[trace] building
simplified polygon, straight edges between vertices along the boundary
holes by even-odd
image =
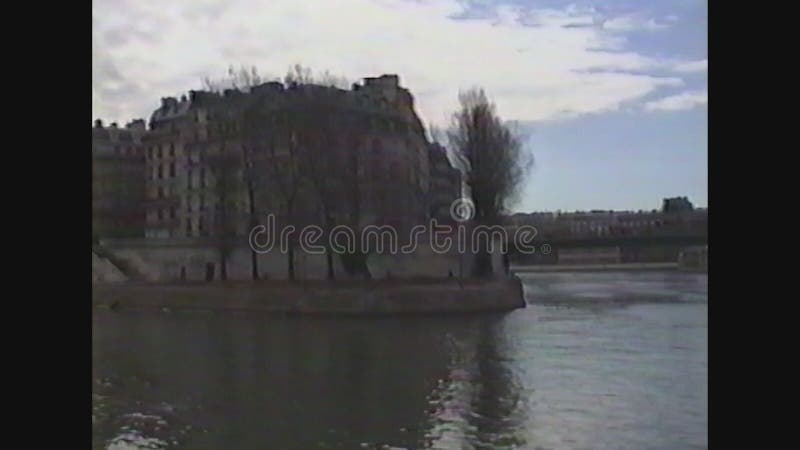
[[[446,149],[437,143],[431,143],[429,149],[430,184],[429,191],[429,199],[428,203],[430,216],[441,223],[448,222],[452,219],[450,215],[450,208],[453,202],[462,197],[462,175],[460,171],[452,166],[448,157]]]
[[[127,238],[144,237],[145,223],[145,163],[143,145],[143,139],[146,133],[144,120],[136,120],[130,123],[124,128],[119,128],[115,122],[104,128],[102,121],[97,120],[92,129],[92,232],[93,240],[105,238]]]
[[[673,198],[665,198],[663,201],[662,211],[666,213],[679,212],[689,212],[694,209],[693,204],[689,201],[687,197],[675,197]]]
[[[685,197],[668,203],[667,211],[608,211],[596,210],[588,212],[579,211],[573,212],[550,212],[518,213],[511,216],[510,223],[517,226],[530,225],[537,228],[540,238],[559,239],[584,238],[599,238],[621,236],[646,236],[691,235],[706,234],[708,223],[707,209],[702,208],[694,209]]]
[[[359,224],[388,224],[402,230],[421,223],[428,215],[427,201],[430,182],[428,144],[409,91],[401,87],[396,74],[366,79],[349,90],[313,85],[284,84],[271,82],[252,87],[249,91],[227,90],[222,93],[192,91],[188,97],[162,99],[160,107],[152,114],[146,140],[146,237],[151,238],[200,238],[227,235],[247,235],[253,219],[273,212],[286,225],[322,224],[325,213],[338,222],[355,215]],[[338,137],[324,136],[324,143],[309,160],[328,172],[298,169],[298,155],[294,153],[296,136],[279,136],[277,124],[299,114],[307,114],[308,98],[324,98],[332,100],[325,106],[336,130],[359,129],[355,134],[335,133]],[[324,202],[316,183],[323,178],[330,193]],[[343,170],[352,161],[352,171]]]

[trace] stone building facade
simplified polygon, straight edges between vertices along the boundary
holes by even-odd
[[[451,221],[450,208],[453,202],[462,197],[462,174],[458,169],[454,168],[449,159],[445,148],[437,143],[432,143],[429,148],[430,183],[429,194],[429,213],[431,217],[436,219],[440,223],[447,223]]]
[[[144,237],[145,223],[145,165],[143,141],[147,133],[144,120],[136,120],[121,128],[115,123],[105,127],[98,119],[92,129],[92,231],[93,239],[108,238],[131,238]]]
[[[287,225],[322,224],[321,210],[326,208],[328,215],[344,217],[356,209],[359,224],[391,224],[401,230],[423,222],[429,215],[429,191],[432,187],[428,142],[421,123],[414,110],[413,97],[394,74],[366,79],[349,90],[312,85],[288,85],[271,82],[252,87],[249,91],[227,90],[222,93],[191,91],[188,97],[162,99],[161,106],[152,114],[145,144],[147,213],[145,234],[149,238],[208,238],[222,235],[241,236],[248,234],[254,216],[260,218],[272,213]],[[304,100],[316,93],[328,96],[336,128],[358,125],[343,144],[322,144],[313,159],[330,166],[330,173],[293,173],[298,156],[291,153],[291,136],[269,137],[275,123],[292,116]],[[312,178],[326,178],[331,195],[322,206]],[[287,183],[293,190],[291,220],[287,212]],[[349,158],[355,158],[352,172],[343,169]],[[247,117],[256,117],[259,122],[249,124]]]

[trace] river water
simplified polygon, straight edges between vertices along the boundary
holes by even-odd
[[[522,275],[529,307],[505,314],[446,318],[347,319],[278,318],[251,313],[195,312],[136,313],[95,310],[93,314],[92,436],[95,449],[334,449],[707,449],[708,352],[707,347],[707,275],[672,272],[641,273],[558,273]]]

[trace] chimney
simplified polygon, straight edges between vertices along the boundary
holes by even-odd
[[[144,131],[146,128],[145,121],[142,119],[137,119],[132,121],[126,125],[126,129],[135,130],[140,130]]]
[[[110,128],[116,128],[114,129],[118,128],[118,124],[116,122],[112,122],[110,126],[112,127]]]
[[[395,74],[388,75],[386,74],[380,77],[383,81],[384,85],[388,87],[399,87],[399,76]]]
[[[177,105],[177,99],[173,97],[164,97],[166,98],[162,98],[162,109],[168,109],[175,108]]]
[[[96,129],[97,128],[101,128],[103,127],[103,123],[101,119],[96,119],[94,123]]]

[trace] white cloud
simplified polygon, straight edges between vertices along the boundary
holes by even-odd
[[[690,109],[707,104],[708,100],[708,96],[707,91],[693,91],[685,92],[675,95],[666,97],[645,103],[644,108],[647,111],[674,111]]]
[[[667,29],[669,26],[666,24],[658,23],[652,18],[646,18],[637,14],[633,14],[612,18],[604,21],[602,27],[606,30],[614,32],[626,32],[643,30],[648,31],[655,31]]]
[[[704,72],[708,70],[708,59],[702,59],[704,60],[682,62],[674,64],[673,71],[680,73],[687,73]]]
[[[625,36],[599,25],[596,10],[583,8],[551,9],[501,9],[493,18],[456,20],[452,17],[465,12],[457,0],[340,0],[336,1],[254,0],[162,2],[158,0],[95,0],[93,4],[93,115],[121,122],[150,114],[162,97],[200,88],[202,76],[222,76],[229,64],[255,65],[263,72],[281,76],[291,64],[299,63],[356,79],[386,73],[399,73],[402,84],[413,92],[422,120],[442,123],[456,106],[458,90],[479,84],[495,99],[501,116],[516,120],[544,120],[618,109],[621,105],[651,93],[663,86],[681,86],[680,78],[651,76],[641,72],[665,66],[665,61],[627,50]],[[690,64],[672,61],[668,64]]]

